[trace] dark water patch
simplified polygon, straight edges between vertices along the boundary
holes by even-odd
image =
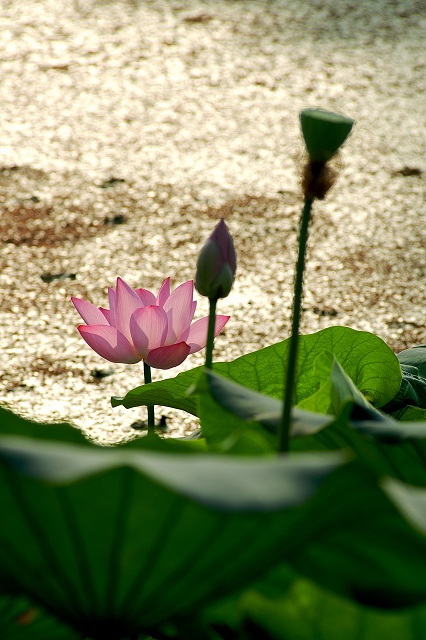
[[[233,215],[237,215],[255,218],[275,218],[276,216],[285,214],[284,208],[289,205],[293,205],[299,202],[298,194],[291,192],[280,192],[279,197],[270,197],[245,194],[230,199],[218,207],[214,207],[210,206],[206,208],[205,212],[209,218],[228,218]]]

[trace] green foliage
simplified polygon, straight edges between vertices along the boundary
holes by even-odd
[[[258,640],[258,638],[267,638],[271,640],[317,640],[322,637],[331,640],[375,640],[386,637],[396,640],[417,640],[423,637],[426,620],[426,607],[418,607],[396,612],[375,610],[342,598],[316,586],[306,580],[300,579],[278,597],[271,597],[258,591],[248,591],[240,602],[241,615],[244,621],[239,624],[244,630],[244,640]]]
[[[416,367],[423,378],[426,378],[426,345],[417,345],[409,349],[403,351],[398,354],[397,357],[401,365],[406,365]]]
[[[314,367],[317,357],[325,351],[332,353],[361,393],[375,406],[379,407],[390,401],[398,391],[401,383],[401,370],[396,356],[382,340],[371,333],[358,331],[345,327],[331,327],[310,335],[300,336],[298,365],[296,371],[296,383],[294,397],[295,404],[299,404],[318,390],[319,382]],[[243,356],[229,363],[218,363],[213,366],[214,371],[248,388],[278,399],[282,398],[288,355],[289,339],[282,342]],[[121,398],[117,397],[112,398],[113,406],[123,405],[128,408],[154,403],[184,410],[197,416],[196,398],[188,395],[188,389],[197,382],[202,368],[198,367],[173,378],[156,382],[134,389]]]
[[[426,345],[418,345],[410,349],[405,350],[398,354],[397,357],[400,363],[402,372],[402,379],[400,388],[398,393],[381,409],[387,413],[392,413],[395,418],[403,421],[426,420]]]
[[[215,363],[213,372],[199,367],[171,379],[147,384],[111,401],[113,406],[137,407],[163,405],[198,415],[203,439],[164,439],[152,434],[115,448],[103,448],[88,441],[72,426],[37,424],[0,408],[0,639],[15,640],[157,640],[193,638],[199,640],[374,640],[385,636],[396,640],[422,640],[426,623],[426,344],[402,352],[397,357],[378,336],[344,327],[332,327],[298,339],[298,358],[287,340],[226,363]],[[300,235],[292,332],[297,337],[308,225],[313,199],[324,197],[335,177],[323,167],[348,137],[355,121],[338,114],[316,109],[301,111],[301,127],[309,157],[304,176],[305,205]],[[211,284],[231,286],[237,263],[232,241],[222,220],[209,240],[200,268]],[[212,257],[225,265],[217,282],[211,269]],[[89,317],[99,318],[100,311],[82,301]],[[132,311],[127,303],[117,298],[123,317]]]
[[[197,367],[193,369],[179,374],[174,378],[167,379],[140,386],[128,392],[124,397],[114,396],[110,399],[113,407],[122,406],[129,408],[154,404],[182,410],[197,416],[197,402],[195,398],[188,396],[188,390],[195,384],[203,367]],[[215,363],[214,369],[222,372],[223,367]]]
[[[199,410],[202,433],[210,447],[234,453],[238,448],[240,453],[276,452],[276,436],[282,412],[282,402],[246,388],[212,372],[207,370],[201,374],[195,391],[199,398]],[[291,435],[305,436],[316,432],[334,420],[332,416],[316,414],[293,407]],[[243,438],[247,442],[246,448],[239,441]]]
[[[292,411],[291,440],[290,445],[291,451],[323,451],[350,448],[358,458],[372,469],[377,476],[388,475],[418,486],[426,486],[426,422],[398,422],[391,417],[381,413],[368,404],[334,359],[330,360],[327,356],[334,379],[334,385],[329,388],[329,399],[334,398],[334,409],[338,412],[336,416],[317,414],[294,407]],[[272,454],[276,449],[276,434],[282,411],[282,402],[247,389],[211,372],[206,372],[200,378],[197,389],[199,397],[201,427],[209,448],[219,451],[244,455]]]
[[[69,627],[52,616],[48,614],[26,597],[20,597],[13,595],[0,595],[0,637],[4,640],[82,640],[81,634],[78,634]]]
[[[401,364],[402,376],[402,382],[399,390],[392,400],[383,407],[383,411],[387,413],[392,413],[401,417],[405,414],[408,408],[416,407],[422,410],[426,411],[426,377],[420,374],[419,369],[414,366]]]
[[[294,438],[291,443],[292,450],[303,451],[324,451],[345,448],[350,448],[356,456],[371,468],[378,477],[387,475],[417,486],[426,486],[426,422],[399,422],[374,410],[366,410],[364,406],[349,401],[344,407],[340,415],[332,422],[323,429],[309,436]]]
[[[0,583],[4,591],[22,592],[82,633],[118,638],[149,628],[174,616],[192,611],[255,576],[287,553],[284,539],[298,536],[298,527],[305,529],[304,521],[309,519],[310,497],[320,490],[325,478],[344,463],[340,455],[329,454],[261,462],[228,457],[189,454],[164,452],[111,449],[37,439],[37,428],[34,424],[33,438],[4,435],[0,439],[0,504],[9,517],[1,522]]]
[[[90,445],[89,441],[84,437],[81,431],[65,423],[57,424],[45,424],[32,421],[24,418],[10,411],[0,407],[0,437],[7,436],[27,436],[32,437],[36,436],[39,439],[54,440],[58,442],[70,443],[82,445]]]
[[[257,459],[171,451],[167,442],[156,441],[156,450],[106,449],[89,444],[67,443],[62,432],[57,441],[44,439],[46,425],[26,424],[33,438],[7,434],[0,436],[0,504],[9,517],[1,523],[0,581],[3,591],[21,592],[84,635],[117,639],[138,632],[154,633],[155,627],[198,611],[223,595],[245,586],[281,560],[291,564],[297,572],[337,593],[379,607],[398,607],[423,601],[426,596],[426,494],[395,481],[379,486],[374,473],[358,462],[344,462],[339,452]],[[43,438],[36,438],[39,425]]]
[[[0,587],[4,594],[22,594],[40,614],[48,639],[51,627],[65,640],[88,637],[121,640],[144,633],[153,638],[203,637],[213,640],[222,637],[220,623],[231,630],[235,638],[310,639],[318,628],[330,638],[356,635],[358,619],[367,640],[387,630],[392,621],[401,634],[414,619],[423,620],[422,609],[401,614],[366,610],[363,605],[385,609],[419,605],[426,600],[426,421],[418,421],[420,408],[408,406],[417,421],[399,422],[377,410],[398,395],[408,368],[423,369],[416,352],[416,365],[401,363],[378,337],[338,326],[301,338],[292,416],[290,455],[276,457],[277,431],[282,413],[282,388],[288,352],[288,340],[214,368],[213,372],[199,368],[131,392],[115,404],[166,404],[198,414],[205,439],[190,441],[144,437],[117,448],[103,448],[90,443],[69,425],[38,425],[0,409],[0,504],[7,515],[0,526]],[[230,607],[225,605],[212,617],[212,603],[228,594],[239,613],[229,617]],[[303,615],[302,602],[309,606],[310,615]],[[31,639],[42,638],[36,629]],[[320,611],[331,611],[323,620]]]
[[[329,640],[375,640],[387,636],[395,640],[416,640],[424,636],[423,628],[426,622],[426,609],[425,605],[396,611],[374,609],[344,598],[322,588],[290,571],[288,567],[280,565],[247,589],[223,600],[209,608],[203,613],[202,620],[206,628],[211,628],[211,637],[232,638],[236,640],[317,640],[323,638]],[[212,634],[222,631],[218,636]]]
[[[330,351],[325,351],[317,356],[314,365],[314,372],[320,383],[319,389],[311,396],[299,403],[299,407],[313,412],[326,414],[339,415],[344,404],[349,400],[357,400],[359,404],[367,408],[372,407],[351,379],[345,372],[334,355]],[[360,380],[357,384],[363,384]]]
[[[402,422],[411,421],[426,421],[426,408],[424,409],[414,406],[407,406],[403,408],[392,413],[392,416],[397,420]]]

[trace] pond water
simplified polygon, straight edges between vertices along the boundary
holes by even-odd
[[[68,420],[99,441],[110,444],[133,435],[132,423],[144,415],[142,410],[110,409],[109,396],[122,394],[143,381],[141,365],[109,365],[88,348],[75,330],[80,319],[70,303],[70,296],[84,297],[99,306],[107,304],[107,287],[120,275],[132,286],[157,289],[167,275],[176,285],[193,277],[197,253],[219,217],[226,217],[238,250],[238,277],[231,295],[219,304],[219,312],[233,315],[217,344],[216,359],[230,359],[288,337],[297,224],[301,203],[298,178],[301,148],[298,115],[301,108],[320,107],[344,113],[358,122],[344,150],[339,181],[326,200],[316,206],[311,234],[302,330],[310,333],[335,323],[375,332],[397,351],[426,340],[424,286],[426,272],[425,181],[425,4],[414,0],[365,2],[303,0],[242,2],[183,0],[139,2],[28,0],[17,3],[3,0],[0,21],[2,119],[0,123],[0,342],[0,402],[36,420]],[[197,421],[158,408],[158,415],[169,415],[170,434],[189,433]],[[154,373],[154,379],[203,363],[203,354],[195,354],[176,370]],[[200,299],[196,317],[206,314],[207,303]]]

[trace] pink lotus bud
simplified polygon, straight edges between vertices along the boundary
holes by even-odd
[[[198,259],[195,286],[199,293],[211,299],[223,298],[228,296],[232,287],[236,270],[236,254],[232,238],[225,222],[222,218],[208,239],[201,251]]]

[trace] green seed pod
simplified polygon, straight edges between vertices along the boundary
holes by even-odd
[[[339,114],[317,109],[305,109],[300,114],[300,118],[302,133],[311,162],[324,163],[333,157],[345,141],[351,131],[355,121]]]

